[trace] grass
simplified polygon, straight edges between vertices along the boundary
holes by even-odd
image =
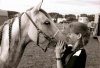
[[[44,52],[40,49],[42,48],[40,48],[36,45],[33,44],[35,43],[31,43],[28,45],[27,46],[20,62],[18,68],[56,68],[56,62],[55,57],[54,48],[49,49],[51,48],[49,48],[47,52]],[[87,57],[86,68],[100,68],[100,53],[99,55],[100,51],[100,45],[97,39],[95,39],[91,38],[89,43],[85,48],[87,52]],[[57,25],[61,31],[62,28],[62,25],[57,24]]]

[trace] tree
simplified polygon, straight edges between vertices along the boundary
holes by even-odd
[[[58,18],[63,18],[63,15],[55,12],[52,12],[48,14],[53,18],[53,19],[56,24]]]
[[[47,13],[53,18],[56,18],[58,15],[58,13],[52,12],[51,13]]]
[[[80,14],[80,17],[87,17],[89,15],[85,14]]]
[[[63,18],[63,15],[55,12],[52,12],[48,14],[53,18]]]
[[[95,15],[91,14],[93,15],[88,15],[89,22],[90,21],[94,21]]]
[[[76,16],[73,14],[67,14],[69,15],[65,15],[65,17],[67,20],[68,21],[75,21],[76,20]]]

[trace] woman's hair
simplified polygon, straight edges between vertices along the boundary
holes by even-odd
[[[78,22],[71,22],[73,23],[69,24],[69,29],[76,34],[82,33],[80,34],[82,35],[81,39],[80,39],[82,43],[80,43],[84,45],[83,46],[87,44],[89,40],[90,36],[90,32],[86,24]]]

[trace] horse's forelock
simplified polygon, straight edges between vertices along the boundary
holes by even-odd
[[[50,18],[50,17],[47,12],[42,9],[38,10],[43,13],[46,17]]]

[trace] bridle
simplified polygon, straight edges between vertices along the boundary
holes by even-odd
[[[46,52],[48,47],[49,47],[49,44],[53,41],[55,41],[55,38],[59,31],[59,30],[55,32],[55,34],[51,37],[50,37],[43,32],[43,31],[39,29],[32,19],[28,14],[26,11],[25,13],[29,19],[36,28],[38,32],[37,41],[36,45],[37,44],[44,52]],[[45,49],[40,46],[39,44],[39,40],[40,34],[43,34],[44,36],[49,42]]]

